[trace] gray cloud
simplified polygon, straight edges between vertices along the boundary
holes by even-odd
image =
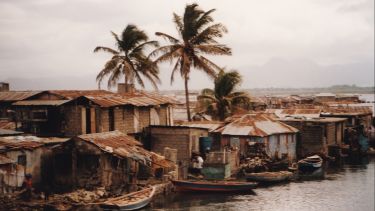
[[[210,57],[220,65],[237,69],[244,75],[243,87],[262,86],[287,86],[291,84],[289,75],[301,72],[295,75],[299,82],[295,86],[310,84],[321,86],[345,83],[356,83],[360,85],[374,85],[373,73],[374,65],[374,4],[373,0],[312,0],[220,1],[198,1],[203,9],[217,8],[214,14],[215,20],[228,26],[229,32],[221,41],[232,47],[233,57]],[[109,31],[120,32],[129,23],[134,23],[148,32],[152,39],[157,39],[154,35],[154,31],[161,31],[176,35],[172,20],[172,12],[182,13],[185,5],[190,1],[168,1],[156,0],[152,1],[140,0],[134,1],[96,0],[38,0],[34,1],[20,0],[2,0],[0,6],[0,80],[11,78],[32,79],[42,76],[46,79],[56,78],[89,77],[91,86],[77,82],[67,83],[72,88],[84,88],[94,86],[95,75],[109,57],[105,54],[95,54],[91,52],[96,45],[115,46]],[[171,65],[165,64],[161,66],[162,89],[183,89],[180,79],[171,87],[169,81]],[[201,88],[211,85],[201,72],[193,73],[191,84],[192,88]],[[270,80],[265,72],[283,72],[276,80]],[[326,81],[325,71],[337,74]],[[277,65],[272,65],[275,57],[283,60]],[[314,76],[314,81],[305,75]],[[46,82],[50,88],[54,85]]]

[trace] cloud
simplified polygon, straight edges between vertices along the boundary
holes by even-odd
[[[374,21],[373,0],[304,0],[228,1],[220,0],[214,1],[204,0],[198,2],[204,10],[214,8],[218,9],[213,15],[215,20],[226,25],[230,32],[220,41],[232,47],[233,57],[209,57],[221,66],[238,69],[242,72],[244,68],[261,66],[273,61],[273,58],[279,58],[285,61],[295,61],[303,58],[310,61],[326,70],[347,71],[346,79],[333,77],[329,84],[335,84],[357,78],[356,73],[350,68],[357,68],[354,64],[361,64],[363,77],[369,80],[357,80],[358,85],[367,85],[374,81],[369,68],[373,68],[374,48]],[[109,32],[114,31],[120,33],[127,24],[134,23],[149,33],[151,39],[159,39],[154,35],[154,31],[162,31],[177,36],[172,20],[172,12],[182,14],[184,7],[189,1],[168,1],[156,0],[152,1],[140,0],[136,1],[94,0],[40,0],[36,1],[4,0],[0,2],[0,81],[9,78],[35,78],[41,75],[45,77],[81,77],[95,75],[103,66],[109,56],[103,53],[93,54],[94,46],[100,45],[114,47],[114,41]],[[171,87],[169,81],[171,65],[165,64],[161,66],[162,89],[183,89],[183,84],[178,81]],[[202,73],[193,73],[192,79],[202,83],[192,83],[192,88],[201,88],[198,84],[211,85]],[[280,81],[289,81],[287,75],[293,74],[288,65],[281,62],[277,68],[285,69],[284,75],[280,75]],[[253,71],[247,80],[268,81],[268,77]],[[316,74],[315,70],[307,67],[301,72],[307,75]],[[317,80],[313,83],[322,86],[329,83]],[[316,77],[325,77],[321,70]],[[80,86],[72,84],[73,88]],[[268,86],[273,84],[263,83]]]

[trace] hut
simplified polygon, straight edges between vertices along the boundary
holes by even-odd
[[[292,161],[296,159],[296,142],[297,140],[296,135],[298,130],[281,122],[275,120],[264,114],[259,113],[257,114],[246,114],[235,119],[230,123],[221,128],[218,129],[214,132],[220,133],[221,137],[220,143],[222,148],[227,147],[239,149],[241,157],[247,157],[249,153],[249,146],[255,143],[260,143],[264,145],[266,153],[270,158],[277,159],[288,158],[288,160]]]

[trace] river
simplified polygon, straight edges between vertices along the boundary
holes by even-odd
[[[341,167],[327,170],[325,180],[293,182],[274,186],[254,189],[254,194],[204,194],[196,193],[171,195],[167,197],[156,199],[147,210],[182,210],[197,211],[202,210],[206,211],[211,210],[228,210],[269,211],[306,211],[304,210],[319,211],[331,210],[334,211],[375,211],[374,198],[374,185],[375,159],[369,159],[365,158],[359,161],[347,163]]]

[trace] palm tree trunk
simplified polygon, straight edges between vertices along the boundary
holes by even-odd
[[[186,101],[187,117],[189,122],[191,121],[190,106],[189,101],[189,97],[188,82],[188,78],[189,80],[188,76],[185,75],[184,79],[185,81],[185,93]]]

